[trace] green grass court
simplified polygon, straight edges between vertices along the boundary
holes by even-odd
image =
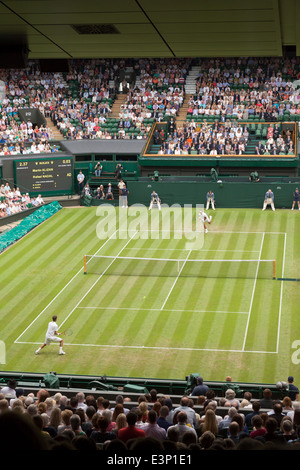
[[[159,231],[157,237],[142,238],[139,233],[123,240],[117,227],[115,236],[100,241],[95,232],[99,222],[95,207],[83,208],[64,208],[6,251],[1,254],[1,330],[0,339],[5,343],[6,363],[0,367],[6,371],[43,372],[55,371],[62,374],[76,374],[181,379],[191,373],[200,372],[205,380],[222,381],[229,374],[235,381],[274,383],[293,374],[296,382],[300,379],[296,342],[300,340],[299,308],[300,300],[300,282],[272,280],[272,270],[269,277],[259,275],[258,260],[276,260],[276,276],[282,278],[299,278],[300,244],[300,212],[287,210],[265,211],[254,209],[220,209],[208,212],[214,216],[201,249],[193,250],[187,249],[186,239],[176,237],[175,232],[166,240]],[[235,262],[227,263],[225,276],[217,269],[222,263],[209,263],[215,267],[210,275],[189,275],[188,263],[175,273],[168,264],[158,259],[249,260],[251,268],[237,272],[233,268]],[[47,347],[36,357],[34,351],[44,340],[47,325],[53,314],[57,314],[60,329],[73,328],[73,335],[65,338],[65,356],[58,356],[58,346],[53,344]],[[120,257],[157,259],[150,271],[143,267],[143,261],[127,260],[123,274],[110,269],[118,265]],[[105,272],[93,257],[87,266],[87,276],[83,272],[83,259],[86,254],[112,256],[105,261]]]

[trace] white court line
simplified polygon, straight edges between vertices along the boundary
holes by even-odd
[[[136,250],[157,251],[191,251],[189,249],[185,248],[153,248],[135,247],[131,247],[129,248],[124,249],[127,250]],[[205,249],[199,249],[195,250],[191,250],[192,251],[205,252],[231,252],[236,253],[234,252],[243,253],[259,253],[259,250],[233,250]]]
[[[276,348],[276,352],[278,352],[279,344],[280,327],[281,321],[282,307],[283,289],[284,281],[281,281],[280,299],[279,308],[279,317],[278,322],[277,337]],[[284,243],[283,259],[282,266],[282,276],[281,274],[282,279],[284,278],[285,264],[286,250],[286,246],[287,234],[285,234]]]
[[[19,338],[21,338],[26,332],[35,322],[48,308],[61,294],[73,281],[82,271],[83,267],[79,269],[79,270],[71,279],[56,295],[47,305],[35,318],[28,326],[18,337],[14,342],[15,343],[19,342]],[[115,235],[118,230],[116,230],[101,246],[96,252],[94,255],[97,255],[101,249],[105,246],[107,242],[109,242],[111,238]]]
[[[79,307],[77,308],[84,309],[91,309],[96,310],[94,309],[107,310],[124,310],[129,312],[132,311],[156,311],[161,312],[161,308],[142,308],[128,307],[130,308],[122,307],[103,307],[95,306],[96,307],[89,306]],[[165,309],[162,311],[167,312],[179,312],[200,313],[205,313],[232,314],[248,314],[248,310],[247,312],[239,311],[234,312],[232,311],[216,311],[198,310],[176,309]]]
[[[210,230],[208,234],[220,234],[247,234],[245,235],[252,234],[262,234],[285,235],[287,234],[287,232],[283,232],[261,231],[224,231]],[[185,234],[190,233],[197,233],[193,229],[189,231],[184,229],[180,230],[175,230],[159,229],[154,229],[148,228],[150,229],[142,229],[135,233],[159,232],[176,233],[181,233]],[[125,229],[119,229],[119,232],[132,232],[135,230]]]
[[[176,278],[165,300],[161,308],[161,310],[163,310],[165,305],[169,298],[177,282],[184,267],[188,259],[191,252],[191,250],[189,250],[189,252],[183,264],[182,265],[181,269],[180,269]]]
[[[77,343],[67,343],[63,343],[68,346],[83,347],[92,347],[101,348],[131,349],[135,349],[144,350],[148,349],[153,350],[178,351],[207,352],[218,352],[225,353],[223,352],[236,353],[246,353],[269,354],[277,354],[276,351],[244,350],[240,349],[227,349],[205,348],[178,347],[167,347],[155,346],[133,345],[119,345],[101,344],[83,343],[85,344]],[[24,342],[20,341],[19,344],[41,344],[37,342]]]
[[[252,293],[249,310],[248,315],[248,317],[245,331],[243,344],[242,349],[243,350],[245,349],[245,345],[247,337],[248,330],[249,326],[252,307],[254,299],[256,285],[257,281],[258,271],[260,263],[262,252],[263,245],[264,241],[265,234],[263,231],[263,234],[260,249],[257,265],[256,271],[253,288]]]

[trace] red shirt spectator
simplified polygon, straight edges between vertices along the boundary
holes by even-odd
[[[129,439],[139,438],[143,437],[142,438],[146,437],[146,436],[145,432],[141,429],[140,429],[135,426],[137,419],[137,414],[133,412],[129,412],[126,416],[128,426],[124,428],[121,428],[118,433],[118,439],[126,443]]]

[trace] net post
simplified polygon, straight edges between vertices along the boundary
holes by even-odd
[[[87,274],[86,265],[87,267],[86,258],[87,258],[85,254],[84,256],[84,274]]]
[[[276,279],[276,260],[273,260],[273,279]]]

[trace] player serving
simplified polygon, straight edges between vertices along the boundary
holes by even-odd
[[[203,224],[205,233],[208,233],[208,229],[207,228],[206,223],[211,224],[212,218],[212,216],[207,216],[207,215],[204,211],[200,210],[199,213],[199,219]]]
[[[62,334],[58,332],[58,326],[56,322],[57,321],[57,317],[58,316],[54,315],[51,322],[49,322],[48,327],[45,338],[45,341],[35,352],[36,355],[39,354],[40,350],[51,343],[52,342],[60,343],[59,354],[60,355],[64,355],[65,353],[63,350],[63,341],[59,336]]]

